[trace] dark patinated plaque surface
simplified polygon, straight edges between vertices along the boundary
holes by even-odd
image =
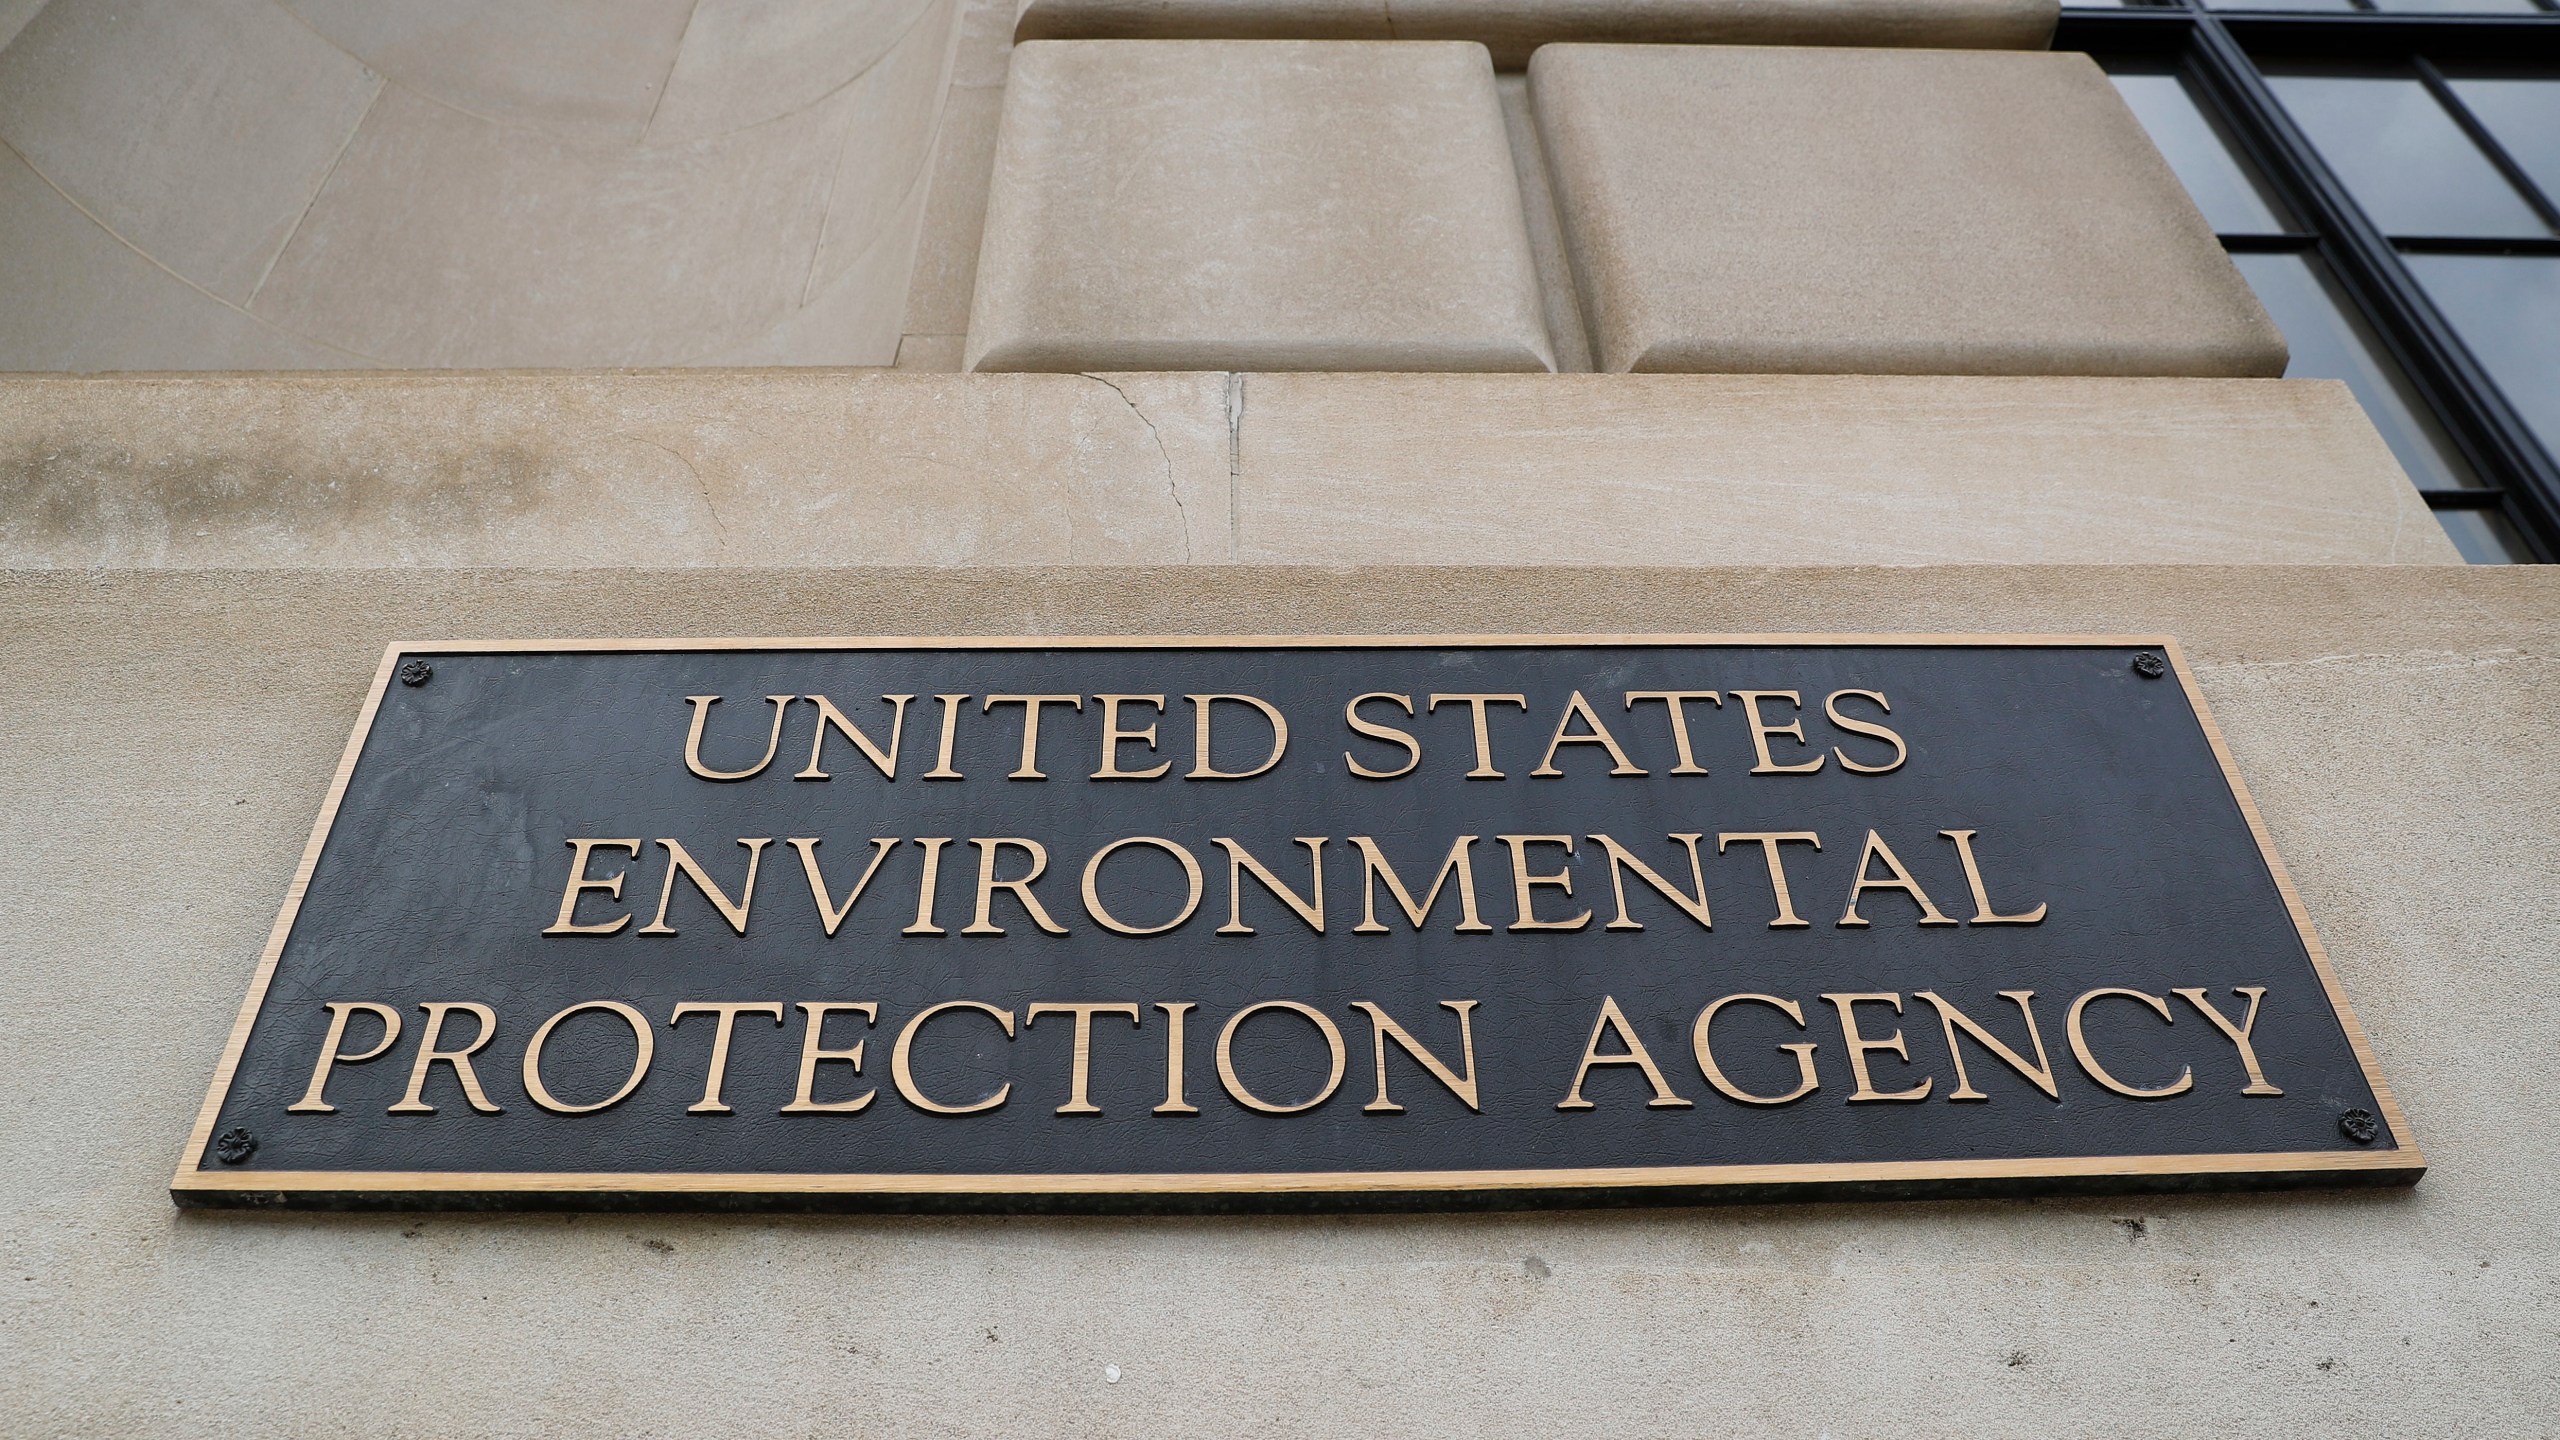
[[[387,655],[173,1184],[181,1204],[1190,1208],[1613,1203],[1743,1196],[2411,1182],[2423,1165],[2172,642],[2108,637],[1428,638],[1424,639],[722,641],[394,647]]]

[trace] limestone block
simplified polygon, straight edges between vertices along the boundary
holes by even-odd
[[[1561,42],[1683,44],[1926,46],[2041,49],[2049,42],[2059,13],[2056,0],[1394,0],[1391,5],[1372,0],[1021,0],[1016,39],[1259,39],[1466,40],[1485,44],[1503,69],[1517,69],[1542,44]]]
[[[0,0],[0,49],[4,49],[47,2],[47,0]]]
[[[0,564],[473,566],[1141,564],[1223,559],[1228,539],[1229,440],[1219,375],[972,377],[788,370],[708,373],[57,378],[0,378]]]
[[[204,0],[200,3],[133,5],[104,0],[56,0],[32,17],[0,56],[0,139],[115,236],[200,288],[237,306],[248,303],[383,83],[381,78],[265,0]],[[51,256],[17,253],[6,257],[0,309],[31,302],[45,286],[20,278],[50,266]]]
[[[657,108],[646,124],[651,139],[694,137],[761,124],[817,103],[902,47],[911,26],[935,23],[933,14],[951,0],[833,0],[815,5],[793,0],[702,0],[695,6]]]
[[[928,186],[921,175],[911,185],[906,202],[885,218],[871,242],[824,277],[813,277],[810,299],[769,331],[749,343],[706,361],[705,368],[744,366],[887,366],[895,362],[902,342],[901,321],[907,304],[907,287],[914,272]]]
[[[1924,376],[1258,376],[1240,377],[1236,557],[1244,563],[1628,564],[2229,563],[2456,563],[2458,555],[2344,385],[2336,382]]]
[[[0,0],[0,191],[0,231],[49,241],[0,247],[0,369],[226,369],[268,364],[515,367],[762,363],[885,364],[895,355],[962,0],[272,0],[189,0],[181,5],[58,0],[39,9]]]
[[[833,179],[827,188],[827,213],[810,283],[812,293],[830,287],[884,235],[895,230],[893,216],[912,208],[920,220],[947,89],[960,0],[933,0],[901,41],[844,88],[853,108]],[[886,287],[903,313],[904,285]],[[902,228],[911,236],[917,226],[913,219]]]
[[[443,106],[395,87],[385,90],[274,268],[255,310],[284,326],[393,363],[428,366],[623,365],[699,362],[753,339],[806,303],[829,200],[828,187],[860,90],[850,89],[775,123],[679,146],[591,148],[571,146]]]
[[[1555,46],[1537,52],[1529,81],[1600,370],[1646,370],[2273,376],[2285,367],[2285,343],[2115,89],[2086,55],[1859,49]]]
[[[1272,374],[937,374],[773,371],[0,378],[0,565],[33,568],[824,566],[1229,563],[1317,566],[1363,563],[1627,565],[2011,563],[2449,564],[2458,557],[2344,386],[2338,382],[2009,377]],[[738,360],[789,363],[786,349]]]
[[[907,332],[958,337],[966,332],[981,245],[1003,93],[1002,88],[954,85],[946,91],[927,182],[928,194],[915,265],[907,288],[904,327]],[[960,352],[954,346],[947,369],[959,370]]]
[[[195,367],[301,370],[362,366],[364,358],[302,340],[179,278],[97,223],[6,147],[0,147],[0,371],[168,370]]]
[[[965,357],[970,369],[1549,370],[1554,364],[1491,63],[1471,43],[1176,42],[1035,42],[1013,50]]]
[[[683,43],[696,0],[272,0],[315,33],[416,94],[487,119],[571,139],[629,142],[644,135]]]

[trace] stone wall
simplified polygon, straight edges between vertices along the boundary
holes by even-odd
[[[0,874],[0,939],[9,955],[0,1062],[0,1353],[11,1434],[769,1433],[1112,1435],[1216,1432],[2059,1435],[2540,1433],[2558,1403],[2553,1104],[2550,875],[2560,869],[2559,586],[2539,569],[2002,566],[1911,569],[1468,569],[73,571],[0,576],[0,685],[12,715],[0,782],[15,858]],[[164,1188],[383,641],[390,637],[1051,632],[2147,630],[2178,634],[2433,1169],[2413,1190],[1418,1217],[1160,1219],[286,1214],[174,1210]]]
[[[2454,552],[2345,388],[2335,382],[2013,377],[1126,374],[672,373],[649,374],[0,378],[0,564],[29,567],[507,565],[1358,563],[1388,562],[1593,564],[2078,562],[2442,563]]]
[[[537,5],[458,0],[49,0],[0,12],[0,370],[321,369],[395,367],[888,364],[896,357],[967,0],[575,0]]]

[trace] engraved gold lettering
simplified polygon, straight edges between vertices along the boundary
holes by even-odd
[[[1593,834],[1587,837],[1603,846],[1608,862],[1617,916],[1604,927],[1612,931],[1635,931],[1645,928],[1628,915],[1622,870],[1631,870],[1643,881],[1706,929],[1713,929],[1697,846],[1703,836],[1699,832],[1674,833],[1666,837],[1681,843],[1687,854],[1695,895],[1686,894],[1607,834]]]
[[[1764,994],[1743,993],[1723,996],[1703,1009],[1692,1027],[1692,1050],[1702,1074],[1719,1093],[1737,1102],[1761,1106],[1784,1106],[1813,1092],[1820,1084],[1812,1057],[1818,1046],[1811,1042],[1793,1042],[1777,1047],[1795,1057],[1799,1070],[1799,1086],[1780,1096],[1763,1096],[1744,1090],[1724,1073],[1712,1055],[1710,1031],[1713,1020],[1728,1005],[1745,1002],[1769,1006],[1782,1012],[1801,1030],[1808,1027],[1800,1006],[1792,1000]]]
[[[1908,1062],[1909,1056],[1903,1033],[1898,1027],[1889,1039],[1879,1040],[1867,1037],[1860,1031],[1854,1009],[1858,1003],[1889,1003],[1898,1016],[1904,1008],[1899,992],[1878,992],[1874,993],[1826,993],[1819,997],[1832,1005],[1837,1012],[1856,1087],[1849,1103],[1885,1101],[1918,1101],[1930,1095],[1935,1078],[1925,1076],[1917,1086],[1888,1093],[1875,1088],[1866,1058],[1870,1052],[1890,1051]]]
[[[741,838],[736,842],[749,850],[749,861],[738,900],[733,901],[679,842],[665,837],[656,842],[669,852],[669,863],[655,920],[633,934],[647,936],[677,934],[666,920],[679,873],[691,881],[697,890],[714,906],[737,935],[746,934],[763,849],[771,843],[771,837]]]
[[[721,700],[718,695],[698,695],[684,697],[693,710],[684,758],[687,768],[694,775],[707,780],[725,782],[745,780],[759,774],[770,765],[776,754],[788,704],[796,697],[785,694],[765,697],[775,707],[766,750],[756,763],[742,770],[724,771],[710,768],[702,761],[701,750],[710,708]]]
[[[2048,906],[2040,902],[2030,911],[2003,915],[1994,912],[1972,843],[1977,831],[1970,829],[1954,830],[1942,830],[1939,834],[1955,842],[1976,909],[1970,921],[1971,925],[2031,925],[2039,923],[2047,916]]]
[[[1575,843],[1570,835],[1506,835],[1496,836],[1510,850],[1514,881],[1516,920],[1508,928],[1511,932],[1530,931],[1571,931],[1583,928],[1592,917],[1587,907],[1568,919],[1542,920],[1535,915],[1533,887],[1550,886],[1562,889],[1569,897],[1572,892],[1571,871],[1565,870],[1542,874],[1531,874],[1526,857],[1528,846],[1541,844],[1562,846],[1569,858]]]
[[[843,1012],[861,1014],[865,1028],[876,1025],[878,1006],[870,1002],[799,1002],[796,1006],[804,1015],[804,1035],[794,1100],[780,1109],[779,1114],[855,1114],[869,1107],[877,1093],[872,1089],[844,1100],[820,1103],[813,1099],[817,1070],[821,1062],[848,1063],[857,1076],[861,1073],[867,1037],[848,1048],[826,1048],[822,1042],[823,1028],[832,1013]]]
[[[1560,777],[1563,773],[1554,763],[1558,748],[1567,743],[1602,746],[1613,760],[1611,776],[1642,776],[1649,773],[1634,764],[1592,709],[1580,691],[1576,690],[1570,696],[1539,766],[1531,772],[1533,777]],[[1567,733],[1570,725],[1578,716],[1589,728],[1591,733],[1578,735]]]
[[[1055,923],[1029,888],[1044,873],[1048,859],[1046,848],[1037,841],[1019,837],[973,838],[970,843],[981,850],[974,921],[962,930],[963,935],[1000,936],[1007,933],[990,918],[995,890],[1009,890],[1040,929],[1052,935],[1066,935],[1066,928]],[[1024,850],[1032,860],[1028,872],[1011,880],[997,879],[998,854],[1007,846]]]
[[[1844,689],[1833,693],[1826,698],[1824,706],[1826,716],[1834,725],[1844,730],[1886,741],[1894,747],[1895,755],[1889,764],[1870,765],[1854,760],[1838,746],[1833,747],[1831,753],[1845,769],[1862,774],[1879,774],[1888,773],[1902,766],[1908,758],[1908,747],[1895,730],[1874,722],[1855,720],[1841,714],[1838,707],[1842,696],[1857,696],[1872,700],[1885,713],[1890,714],[1890,704],[1881,692],[1859,689]]]
[[[620,899],[627,870],[619,870],[608,879],[591,879],[588,874],[592,852],[600,848],[624,849],[636,859],[643,847],[642,840],[580,837],[566,841],[573,849],[573,861],[555,924],[540,932],[547,936],[572,935],[611,935],[622,929],[633,917],[627,912],[608,922],[577,923],[573,918],[578,901],[587,890],[602,890],[615,899]]]
[[[333,1114],[337,1109],[325,1102],[324,1087],[336,1065],[363,1063],[382,1056],[395,1044],[401,1029],[401,1016],[392,1006],[371,1002],[324,1002],[332,1017],[307,1089],[299,1101],[287,1108],[290,1114]],[[360,1054],[343,1054],[342,1045],[350,1016],[359,1009],[376,1017],[383,1027],[379,1042]]]
[[[1099,768],[1089,777],[1094,780],[1144,780],[1160,778],[1170,771],[1172,761],[1166,760],[1149,769],[1128,771],[1119,767],[1119,751],[1124,742],[1142,741],[1151,752],[1156,748],[1157,724],[1151,723],[1142,730],[1121,728],[1119,711],[1123,704],[1152,705],[1161,715],[1166,706],[1162,694],[1098,694],[1096,698],[1103,707]]]
[[[1630,713],[1640,701],[1658,700],[1665,702],[1678,762],[1668,774],[1707,776],[1710,770],[1696,761],[1684,706],[1685,701],[1705,700],[1721,708],[1724,701],[1719,691],[1625,691],[1624,706]]]
[[[1803,928],[1811,925],[1793,908],[1791,892],[1780,848],[1783,843],[1807,843],[1818,852],[1821,846],[1817,832],[1723,832],[1718,835],[1717,853],[1722,856],[1731,842],[1740,841],[1757,843],[1761,848],[1776,907],[1776,916],[1768,928]]]
[[[1952,926],[1960,923],[1943,914],[1934,904],[1905,865],[1874,830],[1869,830],[1856,870],[1852,891],[1838,926],[1845,928],[1866,927],[1871,923],[1860,915],[1858,908],[1862,896],[1869,890],[1902,890],[1918,903],[1921,913],[1920,925]],[[1890,872],[1887,877],[1871,879],[1868,874],[1872,861],[1881,859]]]
[[[785,843],[797,850],[826,935],[833,937],[897,841],[897,837],[876,837],[870,842],[874,847],[872,858],[840,906],[830,899],[815,853],[820,838],[788,838]]]
[[[1142,1027],[1141,1011],[1135,1002],[1074,1003],[1040,1002],[1025,1006],[1022,1023],[1027,1030],[1044,1014],[1068,1014],[1074,1019],[1069,1100],[1054,1112],[1059,1115],[1096,1115],[1103,1112],[1090,1101],[1089,1090],[1092,1020],[1098,1014],[1126,1016],[1134,1027]]]
[[[1988,1094],[1972,1086],[1963,1059],[1958,1033],[1959,1029],[2037,1087],[2050,1098],[2060,1100],[2058,1088],[2031,1003],[2033,990],[2004,990],[1997,993],[2020,1009],[2035,1056],[2033,1064],[1932,990],[1915,991],[1915,998],[1928,1002],[1938,1012],[1959,1085],[1946,1097],[1951,1102],[1988,1100]]]
[[[2136,990],[2117,987],[2102,987],[2083,994],[2074,1001],[2067,1014],[2066,1029],[2072,1051],[2085,1072],[2107,1090],[2135,1099],[2165,1099],[2188,1091],[2193,1084],[2191,1067],[2183,1066],[2179,1077],[2168,1085],[2146,1089],[2127,1084],[2101,1065],[2089,1049],[2084,1032],[2084,1012],[2090,1004],[2100,998],[2118,997],[2140,1001],[2166,1022],[2174,1025],[2174,1018],[2165,999]]]
[[[1236,1102],[1255,1112],[1276,1115],[1296,1114],[1314,1109],[1332,1096],[1340,1086],[1347,1068],[1347,1050],[1338,1028],[1325,1014],[1301,1003],[1287,1000],[1267,1000],[1246,1006],[1231,1017],[1221,1031],[1216,1048],[1216,1064],[1225,1090]],[[1330,1071],[1324,1086],[1312,1097],[1295,1105],[1279,1105],[1263,1099],[1244,1085],[1233,1066],[1232,1042],[1243,1022],[1253,1015],[1271,1011],[1288,1011],[1311,1021],[1321,1033],[1329,1049]]]
[[[1079,694],[989,694],[983,701],[981,714],[990,713],[999,704],[1020,704],[1023,709],[1022,742],[1018,767],[1007,776],[1014,780],[1046,780],[1046,776],[1038,767],[1039,728],[1043,707],[1050,704],[1068,705],[1081,712],[1084,698]]]
[[[1404,1113],[1404,1107],[1389,1100],[1386,1057],[1388,1040],[1393,1041],[1472,1110],[1481,1113],[1471,1026],[1471,1012],[1479,1001],[1439,1001],[1440,1006],[1456,1014],[1460,1031],[1463,1073],[1455,1072],[1430,1052],[1372,1001],[1351,1002],[1371,1020],[1377,1098],[1362,1107],[1365,1114]]]
[[[891,735],[885,751],[860,729],[824,695],[805,696],[819,708],[819,719],[814,732],[808,766],[793,778],[804,780],[825,780],[832,777],[821,766],[822,751],[831,729],[840,732],[853,741],[885,778],[893,780],[902,742],[904,712],[913,694],[883,695],[883,700],[894,705]]]
[[[1390,927],[1377,920],[1374,906],[1376,881],[1383,878],[1392,896],[1417,931],[1424,927],[1425,920],[1453,871],[1456,875],[1461,917],[1457,933],[1490,933],[1494,928],[1480,919],[1472,870],[1471,848],[1478,836],[1458,836],[1425,896],[1417,904],[1371,836],[1347,837],[1363,857],[1363,920],[1353,928],[1356,934],[1387,934]]]
[[[1196,859],[1187,848],[1161,837],[1137,836],[1117,840],[1094,853],[1082,873],[1082,896],[1088,914],[1107,930],[1124,935],[1139,936],[1161,934],[1181,926],[1196,910],[1204,894],[1204,875]],[[1150,927],[1133,926],[1119,919],[1105,906],[1098,891],[1098,876],[1104,861],[1117,850],[1134,845],[1148,845],[1172,856],[1180,863],[1187,879],[1187,896],[1177,914],[1163,923]]]
[[[1792,690],[1735,690],[1730,692],[1734,699],[1741,702],[1757,760],[1750,774],[1812,773],[1821,769],[1827,757],[1818,754],[1810,761],[1797,764],[1778,764],[1770,754],[1769,736],[1786,734],[1805,746],[1801,718],[1784,725],[1774,725],[1767,721],[1760,708],[1763,700],[1782,699],[1801,710],[1800,692]]]
[[[786,1023],[784,1007],[780,1001],[763,1002],[686,1002],[674,1007],[668,1024],[674,1029],[688,1014],[707,1013],[717,1017],[702,1099],[688,1108],[690,1114],[732,1114],[732,1110],[722,1099],[725,1074],[731,1052],[736,1017],[742,1013],[766,1014],[774,1019],[778,1029]]]
[[[1415,711],[1410,696],[1386,692],[1372,692],[1355,697],[1344,706],[1344,717],[1349,728],[1364,736],[1401,746],[1409,756],[1403,766],[1393,770],[1374,770],[1364,765],[1346,750],[1342,755],[1350,773],[1363,779],[1382,780],[1397,778],[1412,772],[1421,763],[1421,746],[1410,733],[1362,719],[1357,713],[1357,706],[1373,700],[1393,701],[1410,717]]]
[[[530,1040],[521,1065],[521,1081],[526,1092],[540,1108],[562,1114],[587,1114],[607,1109],[629,1097],[644,1080],[654,1054],[653,1028],[637,1010],[621,1001],[599,1000],[570,1005],[546,1020]],[[561,1102],[546,1086],[540,1071],[540,1057],[551,1032],[565,1020],[584,1011],[607,1011],[622,1017],[636,1038],[634,1067],[622,1085],[601,1101],[580,1106]]]
[[[1166,1050],[1166,1099],[1150,1113],[1161,1115],[1195,1115],[1200,1113],[1199,1108],[1188,1103],[1185,1096],[1186,1019],[1188,1012],[1197,1008],[1196,1002],[1157,1002],[1155,1007],[1164,1013],[1167,1021]]]
[[[957,1116],[987,1112],[1003,1106],[1009,1097],[1012,1082],[1007,1081],[983,1099],[961,1105],[945,1105],[924,1096],[913,1076],[911,1062],[913,1042],[921,1027],[936,1015],[955,1010],[972,1010],[995,1019],[1009,1041],[1015,1034],[1014,1012],[969,999],[938,1003],[918,1013],[903,1027],[893,1048],[892,1077],[901,1097],[917,1108],[933,1114]]]
[[[1581,1094],[1589,1071],[1598,1066],[1634,1066],[1641,1071],[1654,1093],[1646,1108],[1689,1108],[1694,1103],[1677,1095],[1611,995],[1604,997],[1567,1095],[1555,1108],[1560,1111],[1591,1110],[1596,1105]],[[1603,1033],[1613,1033],[1625,1049],[1616,1054],[1602,1054],[1598,1049]]]
[[[1226,851],[1229,858],[1230,919],[1215,932],[1220,935],[1251,935],[1257,933],[1241,916],[1241,898],[1244,873],[1250,871],[1273,896],[1289,906],[1315,933],[1322,934],[1325,928],[1322,849],[1330,837],[1295,837],[1295,842],[1307,848],[1310,855],[1310,887],[1307,895],[1302,898],[1232,838],[1214,837],[1211,843]]]
[[[2210,1002],[2208,989],[2200,987],[2177,988],[2171,992],[2188,1000],[2236,1047],[2249,1077],[2249,1084],[2240,1092],[2246,1097],[2279,1097],[2283,1091],[2267,1081],[2252,1042],[2252,1034],[2262,1001],[2267,991],[2265,986],[2234,987],[2234,993],[2246,998],[2247,1008],[2243,1017],[2236,1025]]]
[[[919,885],[918,900],[914,923],[900,931],[907,936],[945,935],[949,932],[937,924],[933,913],[937,894],[939,866],[943,849],[951,842],[950,837],[918,837],[917,842],[925,851]]]
[[[1517,706],[1525,712],[1528,708],[1525,694],[1466,693],[1430,694],[1425,712],[1434,712],[1443,703],[1463,703],[1469,707],[1472,722],[1476,765],[1465,774],[1468,779],[1501,779],[1505,776],[1493,763],[1487,716],[1487,705],[1499,703]]]
[[[1195,766],[1184,775],[1186,779],[1232,780],[1250,778],[1269,771],[1280,763],[1286,751],[1289,729],[1285,716],[1275,707],[1256,697],[1244,694],[1189,694],[1184,697],[1195,709]],[[1211,717],[1214,704],[1221,701],[1247,705],[1260,712],[1272,729],[1272,741],[1266,757],[1252,768],[1235,771],[1220,770],[1213,764],[1211,744]]]
[[[953,766],[957,727],[962,709],[970,696],[966,694],[939,694],[934,697],[942,706],[936,766],[921,778],[925,780],[961,780],[964,776]]]
[[[469,1002],[434,1002],[420,1005],[428,1015],[403,1100],[387,1108],[389,1114],[434,1114],[436,1108],[424,1102],[421,1094],[434,1064],[450,1064],[472,1110],[484,1114],[500,1114],[502,1108],[488,1100],[469,1058],[487,1046],[497,1033],[494,1012],[486,1005]],[[458,1009],[474,1016],[479,1028],[475,1040],[457,1051],[439,1047],[446,1016]]]

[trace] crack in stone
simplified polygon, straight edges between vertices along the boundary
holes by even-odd
[[[1241,431],[1247,375],[1240,372],[1230,372],[1225,378],[1225,412],[1227,421],[1230,536],[1230,562],[1241,562]]]
[[[1119,385],[1097,374],[1080,372],[1081,376],[1111,390],[1137,419],[1146,427],[1159,452],[1164,468],[1167,489],[1180,521],[1183,563],[1191,563],[1193,558],[1187,510],[1179,492],[1169,451],[1156,424],[1135,403]]]
[[[666,453],[684,467],[694,483],[696,494],[703,504],[715,534],[718,553],[725,558],[728,554],[729,544],[726,528],[704,478],[690,460],[674,448],[642,436],[628,434],[624,437]]]

